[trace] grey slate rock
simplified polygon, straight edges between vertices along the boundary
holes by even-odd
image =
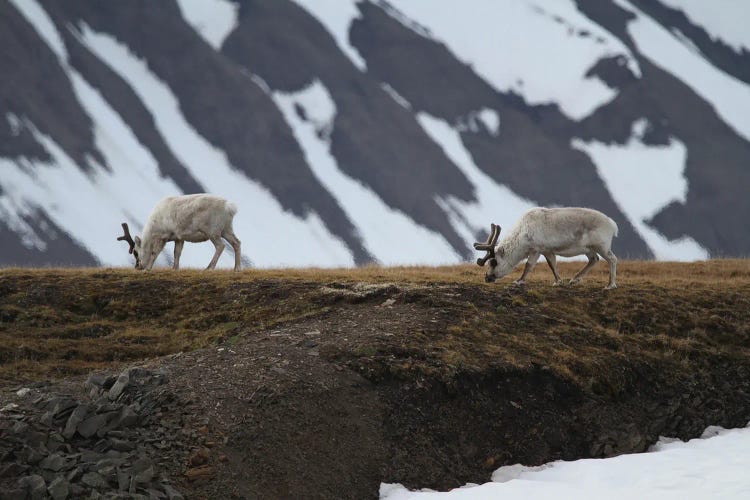
[[[50,496],[55,500],[63,500],[67,498],[70,493],[69,483],[64,477],[59,477],[52,481],[47,490]]]
[[[101,429],[106,425],[112,414],[98,414],[84,420],[77,425],[77,430],[80,435],[86,438],[92,437]]]
[[[0,467],[0,478],[8,478],[19,477],[26,472],[30,467],[16,463],[8,463]]]
[[[56,453],[47,456],[46,458],[41,461],[40,466],[41,468],[53,471],[59,471],[64,467],[66,460],[60,455]]]
[[[163,484],[162,487],[167,496],[169,500],[184,500],[184,496],[178,492],[175,488],[168,484]]]
[[[21,478],[18,482],[18,486],[25,489],[29,493],[31,500],[41,499],[45,498],[47,494],[45,479],[39,475],[31,475]]]
[[[76,431],[79,424],[85,419],[89,412],[91,408],[87,405],[83,404],[75,408],[75,409],[71,414],[67,421],[65,428],[62,433],[65,438],[68,439],[72,438]]]
[[[105,478],[96,472],[88,472],[82,476],[81,482],[93,488],[108,488],[109,485]]]
[[[0,487],[0,500],[16,500],[23,499],[27,498],[27,493],[26,489],[18,487],[14,488],[6,488]]]
[[[124,370],[119,376],[116,381],[109,390],[108,397],[110,400],[114,400],[118,398],[122,393],[129,383],[130,379],[129,370]]]

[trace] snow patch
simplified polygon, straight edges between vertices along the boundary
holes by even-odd
[[[352,45],[349,40],[349,31],[353,20],[361,16],[356,4],[360,0],[292,0],[306,10],[322,24],[334,38],[338,46],[359,70],[365,72],[367,68],[366,62]]]
[[[447,213],[454,228],[468,241],[473,241],[477,233],[487,231],[490,222],[498,223],[501,227],[510,228],[524,212],[537,205],[521,197],[505,186],[498,183],[477,167],[470,153],[462,143],[459,131],[444,121],[422,112],[417,114],[417,120],[430,138],[441,147],[450,160],[455,164],[473,186],[476,201],[468,202],[452,197],[438,201]]]
[[[743,138],[750,140],[750,86],[715,67],[690,45],[684,43],[677,37],[626,0],[614,0],[619,5],[637,16],[627,24],[627,30],[640,52],[658,66],[678,78],[714,107],[718,115]]]
[[[688,188],[687,178],[683,175],[687,151],[683,143],[673,138],[667,146],[647,146],[639,140],[646,126],[645,121],[639,120],[634,123],[631,136],[625,145],[611,145],[595,141],[587,142],[577,139],[572,141],[571,146],[588,154],[594,162],[601,177],[614,200],[653,252],[657,259],[689,261],[707,259],[709,253],[691,238],[685,237],[671,242],[645,222],[672,202],[685,202]]]
[[[400,94],[391,86],[388,83],[382,82],[381,87],[391,98],[401,106],[406,109],[411,111],[412,107],[408,100]]]
[[[301,146],[312,171],[324,187],[337,199],[349,218],[357,227],[365,246],[372,255],[385,265],[411,264],[443,264],[459,262],[460,258],[445,239],[440,235],[417,224],[405,214],[388,206],[368,187],[345,174],[339,167],[336,159],[330,152],[330,136],[336,113],[336,106],[327,89],[318,79],[304,89],[292,94],[277,92],[272,95],[274,100],[292,129],[296,139]],[[304,120],[295,110],[296,105],[303,109]],[[404,248],[420,249],[415,252],[405,252]]]
[[[739,53],[744,50],[750,51],[750,31],[747,26],[750,19],[750,4],[745,0],[723,0],[719,2],[714,2],[703,0],[660,0],[663,4],[683,12],[692,23],[706,30],[712,39],[722,41]]]
[[[68,61],[68,55],[66,47],[53,21],[42,7],[37,0],[10,0],[21,14],[26,18],[29,23],[33,25],[38,34],[63,63]]]
[[[732,499],[747,498],[750,491],[750,477],[746,470],[750,454],[750,428],[729,430],[715,428],[710,436],[683,442],[679,440],[662,444],[655,452],[625,455],[604,459],[584,459],[568,462],[558,461],[539,467],[526,467],[519,465],[500,468],[494,475],[508,480],[461,488],[445,492],[437,492],[428,490],[410,491],[400,485],[380,484],[380,500],[425,500],[429,499],[472,500],[517,500],[541,499],[580,500],[608,498],[615,500],[644,499],[693,500],[713,498]]]
[[[303,220],[286,211],[267,189],[248,178],[230,164],[224,152],[216,148],[194,130],[182,113],[179,102],[169,87],[150,71],[146,63],[135,55],[124,45],[109,35],[95,32],[86,25],[81,25],[83,44],[130,85],[154,118],[156,126],[176,156],[199,182],[211,193],[225,197],[239,206],[239,212],[235,224],[235,231],[243,244],[243,251],[258,267],[283,266],[318,266],[322,267],[349,266],[354,264],[351,253],[342,241],[329,232],[318,215],[311,211]],[[210,244],[190,246],[205,249],[209,260],[214,248]],[[186,246],[185,251],[193,250]]]
[[[184,19],[211,45],[218,51],[226,38],[237,26],[239,5],[229,0],[176,0]]]
[[[616,92],[598,79],[585,77],[587,72],[598,60],[607,57],[622,56],[633,73],[640,77],[640,68],[627,47],[618,39],[580,13],[572,0],[560,0],[553,2],[537,2],[533,0],[474,0],[469,8],[461,8],[452,2],[435,2],[407,0],[390,0],[397,10],[386,7],[386,11],[410,29],[419,26],[407,19],[418,21],[422,27],[415,32],[444,43],[458,59],[470,65],[478,75],[502,92],[514,92],[522,96],[531,104],[557,103],[564,113],[574,119],[581,119],[614,98]]]
[[[456,125],[456,129],[461,132],[469,131],[473,133],[477,133],[483,129],[493,136],[498,136],[500,132],[500,119],[499,114],[495,110],[488,108],[483,108],[479,111],[472,111],[465,116],[458,119]]]

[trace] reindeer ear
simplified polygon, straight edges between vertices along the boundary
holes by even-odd
[[[505,253],[504,248],[500,247],[501,248],[498,248],[496,252],[500,257],[504,258]]]
[[[136,245],[140,246],[141,244],[141,238],[139,236],[135,236],[134,240]]]

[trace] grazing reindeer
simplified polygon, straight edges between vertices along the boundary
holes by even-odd
[[[233,218],[237,211],[236,205],[222,198],[206,194],[194,194],[164,198],[158,202],[149,216],[143,230],[143,239],[137,236],[133,239],[130,234],[127,223],[122,224],[124,234],[116,239],[120,241],[126,241],[130,244],[129,252],[135,256],[136,261],[135,265],[136,269],[151,269],[156,259],[168,241],[175,241],[173,269],[179,269],[179,261],[184,242],[203,242],[209,240],[213,243],[216,249],[207,269],[214,269],[225,245],[221,238],[227,239],[234,251],[235,263],[234,270],[239,270],[241,256],[240,241],[233,232],[232,224]]]
[[[489,260],[490,265],[485,276],[485,282],[492,282],[509,274],[520,261],[528,258],[522,275],[514,284],[524,284],[526,276],[534,267],[540,255],[544,255],[555,279],[555,285],[563,284],[556,268],[556,255],[567,257],[579,255],[587,255],[589,262],[570,280],[571,284],[579,282],[599,260],[599,255],[609,263],[609,283],[606,289],[616,288],[616,267],[617,259],[611,249],[612,239],[618,234],[618,227],[614,221],[599,211],[585,208],[533,208],[526,212],[513,227],[501,242],[497,244],[501,228],[493,223],[487,242],[474,244],[474,249],[487,252],[484,257],[477,259],[477,264],[482,267]]]

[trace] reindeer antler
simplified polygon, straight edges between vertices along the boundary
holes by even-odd
[[[487,252],[485,256],[477,259],[477,264],[481,267],[490,259],[495,258],[495,246],[499,236],[501,228],[492,222],[490,234],[486,242],[482,243],[478,242],[474,242],[474,248],[481,251],[483,250]]]
[[[117,238],[118,241],[124,241],[128,242],[129,246],[129,253],[132,254],[135,247],[135,243],[129,232],[128,223],[122,223],[122,227],[124,232],[123,236]]]

